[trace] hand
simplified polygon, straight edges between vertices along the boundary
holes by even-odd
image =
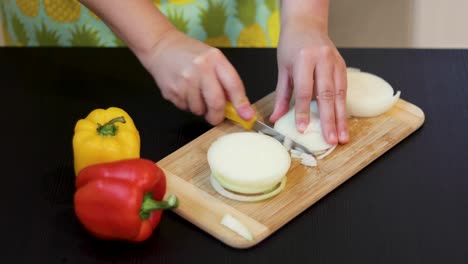
[[[244,87],[239,75],[220,50],[209,46],[180,32],[174,28],[165,33],[154,47],[148,54],[138,56],[143,64],[153,77],[161,91],[163,97],[179,108],[204,117],[212,125],[218,124],[224,120],[224,109],[226,100],[231,101],[238,113],[243,119],[248,120],[254,116],[254,112],[246,95]]]
[[[326,28],[316,21],[303,21],[294,20],[284,24],[282,28],[278,49],[278,78],[276,100],[274,110],[270,118],[271,122],[275,122],[288,111],[289,102],[294,93],[295,105],[295,119],[297,130],[302,133],[309,125],[310,105],[311,100],[316,96],[317,100],[322,128],[325,139],[329,144],[347,143],[349,139],[347,123],[346,102],[346,64],[327,34]]]

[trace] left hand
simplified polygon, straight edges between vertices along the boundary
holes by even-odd
[[[309,123],[310,107],[311,100],[316,96],[317,100],[322,128],[325,139],[329,144],[347,143],[349,139],[347,122],[346,103],[346,94],[347,84],[345,62],[328,36],[326,27],[314,20],[306,21],[302,20],[289,21],[283,25],[278,46],[278,81],[276,91],[276,100],[274,110],[270,118],[271,122],[275,122],[288,111],[290,100],[294,93],[296,113],[295,117],[297,130],[302,133],[307,127]]]

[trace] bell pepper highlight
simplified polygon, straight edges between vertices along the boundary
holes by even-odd
[[[108,240],[120,240],[137,242],[146,240],[150,237],[154,229],[158,226],[162,216],[163,210],[177,208],[178,204],[177,196],[169,195],[167,201],[163,201],[166,190],[166,180],[164,172],[153,162],[145,159],[137,158],[90,165],[81,170],[75,182],[76,190],[74,197],[74,207],[76,216],[85,229],[98,238]]]

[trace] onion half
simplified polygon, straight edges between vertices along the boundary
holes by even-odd
[[[347,71],[347,82],[348,86],[347,91],[347,111],[350,116],[359,117],[374,117],[384,113],[394,106],[400,97],[400,90],[394,96],[394,90],[390,84],[380,77],[371,73],[356,71]]]
[[[234,200],[251,201],[257,201],[269,198],[279,193],[284,187],[286,175],[290,167],[291,159],[287,150],[279,141],[267,135],[253,132],[238,132],[222,136],[215,141],[210,147],[208,151],[208,163],[211,170],[211,182],[215,190],[222,195]]]
[[[210,182],[215,191],[219,193],[221,195],[229,199],[235,200],[243,202],[255,202],[265,200],[277,195],[278,194],[283,190],[285,186],[287,181],[286,178],[288,177],[283,177],[283,178],[278,186],[274,188],[274,189],[264,193],[251,195],[245,195],[232,192],[226,189],[218,183],[218,181],[214,178],[216,177],[211,176],[210,178]]]

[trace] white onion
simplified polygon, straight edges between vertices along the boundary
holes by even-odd
[[[231,215],[229,214],[225,214],[221,221],[221,224],[226,227],[243,237],[247,240],[249,241],[253,241],[253,236],[246,226],[244,225],[238,220]]]
[[[291,148],[293,143],[292,139],[288,138],[290,137],[285,137],[283,141],[283,145],[285,148],[285,149],[289,151]]]
[[[312,167],[317,166],[317,161],[312,154],[302,153],[301,156],[301,164],[307,166]]]
[[[307,148],[312,153],[329,149],[332,146],[327,143],[322,135],[322,131],[318,114],[314,112],[311,105],[310,117],[309,122],[309,126],[305,133],[300,133],[297,129],[295,123],[295,109],[293,108],[291,109],[275,123],[274,128],[276,130],[285,136],[288,137]]]
[[[301,154],[304,153],[300,150],[292,149],[290,150],[291,156],[291,158],[298,159],[302,158],[301,157]]]
[[[356,117],[372,117],[380,115],[384,113],[394,106],[394,105],[398,100],[400,96],[400,90],[394,96],[394,90],[390,84],[380,77],[366,72],[352,71],[347,71],[347,82],[348,86],[347,91],[347,111],[349,115]]]
[[[319,160],[324,158],[333,152],[334,150],[337,146],[338,145],[335,145],[333,146],[324,153],[318,156],[317,159]]]
[[[277,195],[278,194],[283,190],[286,184],[286,178],[288,177],[283,177],[280,184],[274,189],[264,193],[256,195],[245,195],[234,193],[224,188],[219,183],[215,178],[216,177],[211,176],[210,178],[210,182],[213,187],[213,189],[221,195],[229,199],[244,202],[255,202],[265,200]]]
[[[251,132],[238,132],[225,135],[215,140],[210,147],[207,154],[208,162],[212,175],[223,188],[235,192],[245,194],[255,194],[269,192],[279,184],[286,175],[290,167],[291,158],[288,152],[280,142],[273,138],[263,134]]]

